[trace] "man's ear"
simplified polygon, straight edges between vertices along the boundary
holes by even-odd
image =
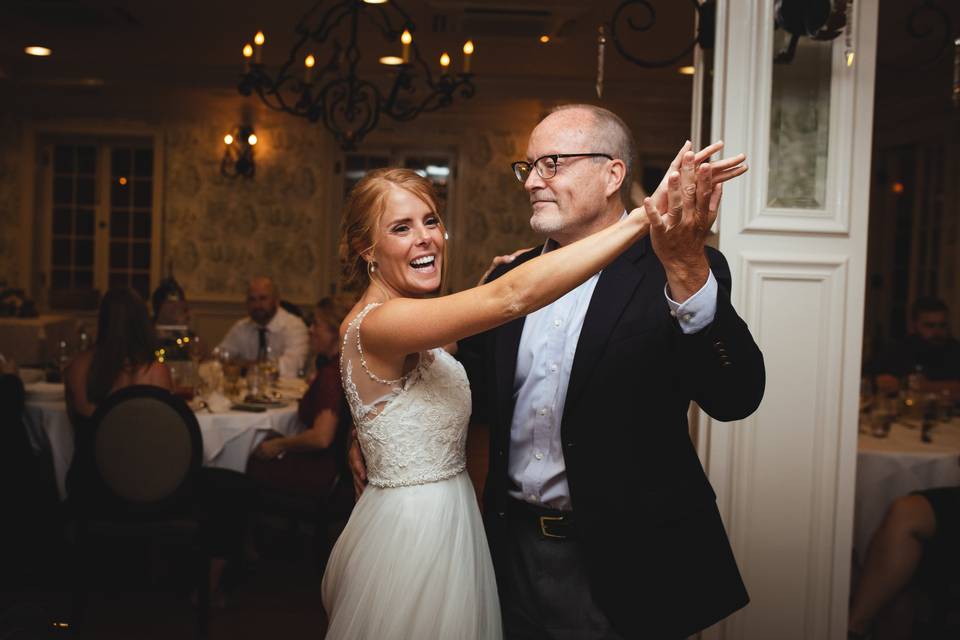
[[[610,161],[606,171],[607,183],[604,195],[608,198],[619,192],[626,176],[626,167],[624,162],[620,159],[615,159]]]

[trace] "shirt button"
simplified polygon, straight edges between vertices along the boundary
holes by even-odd
[[[692,314],[688,313],[687,313],[683,315],[683,320],[685,321],[689,321],[693,318]]]
[[[670,316],[675,318],[677,314],[676,315],[676,311],[672,310],[668,313],[670,313]]]
[[[543,457],[543,453],[538,451],[536,452],[535,452],[534,456],[537,460],[541,460]]]
[[[555,319],[553,323],[555,327],[560,327],[561,323],[561,320],[559,319]]]
[[[538,410],[538,414],[541,416],[545,416],[547,413],[547,409],[545,408],[541,408]]]
[[[555,372],[558,370],[558,366],[556,363],[552,363],[550,366],[550,370],[551,372]]]
[[[528,499],[532,502],[537,502],[537,496],[533,494],[528,495]]]

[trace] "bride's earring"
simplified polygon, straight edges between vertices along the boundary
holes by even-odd
[[[368,271],[368,275],[371,280],[373,279],[373,274],[376,270],[376,265],[375,261],[371,260],[367,262]]]

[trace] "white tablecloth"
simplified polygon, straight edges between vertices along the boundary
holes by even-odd
[[[881,523],[888,508],[896,498],[920,490],[944,486],[960,485],[960,420],[955,419],[949,423],[938,423],[931,432],[932,443],[922,443],[920,427],[911,429],[895,422],[887,438],[878,438],[865,434],[859,434],[855,502],[854,545],[858,558],[862,563],[870,539]]]
[[[216,414],[204,412],[196,414],[200,428],[203,444],[203,465],[245,472],[249,456],[271,430],[286,436],[294,434],[302,429],[297,416],[296,403],[292,402],[285,407],[272,409],[262,413],[232,411]],[[65,478],[73,457],[74,447],[74,434],[63,399],[32,398],[28,395],[26,408],[28,433],[35,450],[49,449],[52,453],[53,463],[60,499],[66,498]]]

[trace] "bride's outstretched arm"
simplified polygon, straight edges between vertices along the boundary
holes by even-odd
[[[364,322],[364,348],[385,359],[438,347],[487,330],[533,312],[555,300],[604,268],[628,247],[648,232],[649,224],[646,212],[639,207],[618,222],[578,241],[530,260],[490,283],[447,296],[431,299],[398,298],[389,301],[369,314]],[[667,187],[676,192],[675,199],[685,189],[696,189],[698,204],[710,201],[713,189],[712,172],[708,170],[698,172],[684,172]],[[713,212],[702,211],[704,217]]]

